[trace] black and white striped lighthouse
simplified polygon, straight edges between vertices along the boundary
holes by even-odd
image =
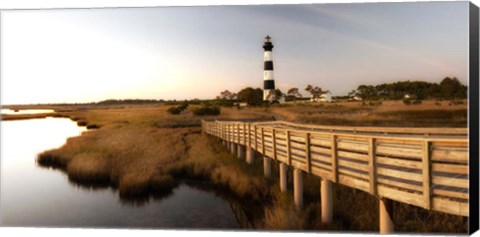
[[[275,85],[273,69],[273,65],[272,50],[274,46],[273,45],[271,41],[271,38],[268,34],[265,38],[264,45],[263,44],[264,52],[264,83],[263,100],[268,100],[272,101],[275,100],[274,95]],[[268,96],[269,94],[271,94],[269,99]]]

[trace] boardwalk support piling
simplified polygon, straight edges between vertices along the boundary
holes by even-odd
[[[231,145],[230,150],[232,154],[236,155],[237,151],[237,144],[233,142],[231,142]]]
[[[255,151],[253,148],[248,148],[247,153],[246,162],[249,164],[253,164],[254,161]]]
[[[280,181],[280,188],[281,192],[286,192],[287,190],[287,174],[288,168],[286,164],[281,162],[279,165]]]
[[[329,179],[322,178],[321,183],[321,193],[320,191],[321,197],[321,203],[322,223],[324,224],[328,224],[332,223],[333,212],[333,208],[332,187],[332,183]]]
[[[271,160],[267,157],[265,155],[263,159],[264,163],[263,161],[264,169],[264,175],[267,179],[268,178],[271,176]]]
[[[300,209],[303,207],[303,174],[301,170],[296,168],[294,170],[294,202],[297,208]]]
[[[380,219],[380,234],[389,234],[394,232],[394,224],[392,219],[393,217],[393,202],[390,200],[385,198],[381,198],[379,199]]]
[[[237,155],[239,159],[245,159],[245,146],[239,144],[238,146],[237,144]]]

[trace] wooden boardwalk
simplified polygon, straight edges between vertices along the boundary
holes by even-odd
[[[378,197],[382,200],[392,200],[420,207],[425,209],[463,216],[469,216],[468,144],[467,128],[391,128],[369,127],[327,126],[315,126],[278,121],[265,122],[202,121],[203,132],[219,138],[238,149],[239,156],[244,155],[246,150],[247,156],[256,151],[264,156],[264,166],[269,166],[272,160],[278,161],[283,171],[287,165],[294,168],[295,172],[304,172],[320,177],[323,185],[337,183],[367,192]],[[265,167],[266,176],[269,171],[270,167]]]

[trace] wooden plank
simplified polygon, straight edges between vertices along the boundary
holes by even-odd
[[[302,162],[297,161],[294,159],[293,161],[292,159],[292,164],[291,166],[297,169],[299,169],[303,171],[306,171],[307,169],[306,164]]]
[[[400,182],[395,180],[378,177],[377,178],[377,183],[385,184],[388,185],[401,188],[417,191],[419,192],[419,193],[423,191],[423,187],[418,185],[413,184],[404,182]]]
[[[280,161],[284,163],[288,163],[288,159],[286,155],[285,154],[277,153],[277,157],[278,161]]]
[[[339,150],[337,152],[337,156],[339,157],[352,159],[365,162],[369,162],[368,161],[369,158],[367,154],[362,154],[354,152],[351,152]]]
[[[383,146],[400,147],[416,149],[421,149],[421,141],[415,140],[409,139],[411,138],[403,138],[399,136],[390,136],[386,137],[381,137],[377,138],[377,146]]]
[[[290,146],[291,148],[295,148],[297,149],[304,150],[305,148],[305,144],[303,143],[299,143],[290,141],[292,142],[290,142]]]
[[[329,169],[327,170],[319,168],[317,168],[313,166],[312,167],[312,173],[313,175],[321,177],[322,179],[326,178],[327,179],[331,179],[331,173]]]
[[[433,195],[441,196],[446,197],[455,198],[464,199],[468,200],[469,198],[469,194],[464,192],[459,192],[447,190],[439,189],[433,189],[432,191]]]
[[[310,143],[310,134],[308,133],[306,133],[305,151],[306,155],[307,169],[307,173],[311,173],[311,160]]]
[[[402,179],[407,180],[422,182],[423,181],[423,177],[421,174],[403,171],[385,168],[381,167],[377,167],[376,170],[377,174],[393,177]]]
[[[432,172],[440,172],[447,173],[462,174],[467,175],[468,173],[468,165],[448,164],[443,164],[435,163],[435,162],[431,164],[432,168]]]
[[[467,163],[468,161],[468,149],[460,150],[442,149],[434,148],[432,151],[431,158],[432,160],[445,161],[451,161]]]
[[[368,143],[364,142],[359,142],[351,139],[347,139],[343,138],[344,139],[339,139],[337,143],[337,149],[348,150],[361,152],[366,153],[368,152]]]
[[[379,184],[378,186],[377,184],[377,193],[382,197],[384,197],[390,199],[408,204],[414,205],[419,207],[423,207],[424,204],[422,195],[420,194],[408,192],[400,190],[383,185]]]
[[[463,179],[451,177],[444,177],[436,176],[432,176],[432,177],[431,181],[433,185],[443,185],[453,187],[464,188],[469,188],[468,179]]]
[[[276,137],[280,139],[286,140],[286,134],[284,134],[278,133],[278,129],[277,132]]]
[[[278,138],[278,134],[275,135],[276,140],[276,144],[279,145],[286,146],[286,140]]]
[[[331,151],[330,148],[326,148],[313,146],[310,142],[311,147],[310,145],[310,151],[312,152],[324,154],[330,154]]]
[[[291,153],[290,155],[292,160],[294,160],[306,163],[306,161],[305,157],[296,155],[297,154]]]
[[[368,175],[357,172],[352,171],[341,167],[338,167],[338,173],[341,174],[347,175],[360,179],[368,180]]]
[[[377,145],[376,149],[376,153],[380,155],[388,156],[393,157],[398,157],[417,158],[421,158],[422,156],[422,150],[420,145],[417,149],[409,147],[398,147],[381,145]]]
[[[301,143],[305,143],[305,141],[306,141],[304,136],[306,135],[302,134],[302,136],[297,135],[293,135],[293,131],[290,135],[290,140],[293,141],[299,142]]]
[[[271,144],[273,143],[273,141],[272,137],[266,136],[262,136],[264,141]]]
[[[318,162],[312,162],[311,165],[313,169],[313,167],[322,168],[327,170],[331,170],[331,165],[326,164]]]
[[[430,190],[431,186],[430,179],[430,168],[431,170],[430,163],[430,145],[428,141],[424,141],[422,145],[423,156],[422,157],[422,162],[423,170],[422,168],[423,180],[423,186],[424,204],[424,208],[428,210],[432,209],[431,208],[431,195]]]
[[[388,158],[376,155],[376,163],[400,167],[416,169],[422,169],[422,163],[419,161],[415,161],[402,159],[392,158]]]
[[[290,153],[299,156],[306,158],[306,156],[307,156],[305,151],[296,149],[290,149]]]
[[[311,144],[316,145],[322,146],[325,147],[329,147],[331,146],[331,142],[329,137],[328,136],[320,137],[316,137],[312,136],[311,139]]]
[[[332,166],[332,170],[333,182],[337,182],[338,178],[337,165],[337,148],[336,135],[332,135],[331,138],[331,150]]]
[[[354,162],[352,162],[345,160],[341,159],[337,159],[338,165],[362,171],[367,172],[369,172],[369,167],[366,165]]]
[[[467,202],[463,202],[437,197],[433,197],[432,200],[432,208],[433,210],[451,214],[456,215],[469,217],[469,209],[468,204]]]
[[[398,134],[417,134],[421,135],[428,134],[457,134],[466,135],[469,129],[463,128],[416,128],[394,127],[382,127],[348,126],[314,125],[299,124],[291,122],[283,121],[275,121],[287,126],[293,126],[301,128],[305,128],[321,130],[336,131],[364,132],[375,132],[385,134],[391,133]]]
[[[332,160],[331,161],[331,156],[329,155],[325,155],[311,154],[311,160],[314,161],[321,161],[326,163],[331,164]]]
[[[376,179],[375,168],[376,170],[375,163],[376,165],[375,160],[375,138],[370,138],[369,141],[368,160],[369,183],[369,190],[370,194],[375,195],[376,195]]]
[[[274,157],[273,156],[273,151],[269,150],[265,150],[264,156],[270,158]]]
[[[268,137],[272,137],[272,134],[274,129],[272,128],[266,127],[262,127],[264,130],[264,136]]]
[[[357,189],[367,192],[369,191],[369,183],[366,181],[354,178],[351,177],[346,175],[338,174],[338,182],[341,184]]]

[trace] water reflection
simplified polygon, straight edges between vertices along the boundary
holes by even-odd
[[[26,114],[34,114],[49,113],[53,113],[54,111],[55,110],[47,109],[34,109],[20,110],[2,109],[1,110],[1,114],[17,115]]]
[[[0,219],[1,226],[46,226],[69,227],[111,227],[120,228],[131,227],[158,228],[244,228],[253,227],[253,216],[248,214],[249,205],[220,190],[212,189],[208,184],[191,182],[183,182],[172,189],[159,193],[151,193],[145,196],[132,198],[120,197],[117,190],[109,185],[101,184],[85,184],[69,180],[65,173],[52,168],[42,168],[36,165],[35,158],[36,154],[47,149],[58,147],[65,143],[67,137],[76,136],[87,130],[83,127],[79,127],[68,119],[49,118],[42,119],[1,122],[2,130],[1,168]]]

